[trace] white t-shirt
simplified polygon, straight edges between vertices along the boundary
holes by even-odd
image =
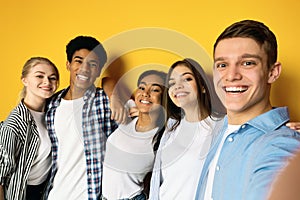
[[[159,195],[161,200],[188,199],[195,199],[198,181],[207,155],[209,150],[212,138],[212,129],[215,123],[211,118],[207,118],[199,122],[189,122],[184,118],[176,129],[175,131],[166,133],[163,137],[170,137],[161,149],[161,165],[162,183],[160,187],[160,193]],[[162,138],[162,142],[166,139]]]
[[[228,127],[224,134],[220,143],[217,150],[215,155],[209,166],[208,178],[207,181],[205,193],[205,200],[209,200],[212,199],[212,192],[214,179],[215,171],[217,167],[217,164],[221,150],[223,146],[224,142],[228,135],[229,135],[240,128],[240,125],[228,125]]]
[[[108,138],[106,145],[106,150],[103,168],[102,190],[103,196],[109,200],[131,198],[141,193],[143,189],[143,180],[146,174],[151,171],[153,167],[154,158],[153,145],[152,143],[154,134],[159,130],[156,128],[146,132],[137,132],[135,128],[137,117],[133,121],[126,125],[121,124]]]
[[[38,185],[42,183],[46,180],[49,171],[51,167],[51,143],[48,132],[45,125],[45,113],[43,112],[37,112],[30,109],[29,109],[34,119],[37,126],[37,129],[39,137],[39,141],[37,153],[35,156],[28,178],[28,184],[31,185]]]
[[[58,156],[57,163],[58,169],[53,182],[53,187],[50,191],[48,199],[51,200],[79,200],[88,199],[87,194],[87,186],[86,163],[84,151],[84,144],[82,132],[82,111],[84,102],[82,98],[72,100],[66,100],[62,99],[60,104],[56,111],[54,122],[55,130],[58,140]]]

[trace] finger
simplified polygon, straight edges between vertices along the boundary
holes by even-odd
[[[112,110],[111,112],[111,120],[114,120],[115,116],[114,112]]]

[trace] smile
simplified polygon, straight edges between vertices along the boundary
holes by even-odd
[[[144,100],[140,100],[141,103],[146,104],[151,104],[151,102]]]
[[[188,93],[186,92],[180,92],[178,93],[177,93],[173,96],[176,98],[178,98],[183,97],[188,95]]]
[[[241,93],[246,91],[246,90],[249,88],[245,86],[241,86],[239,87],[224,87],[225,92],[237,93]]]
[[[42,90],[48,91],[52,91],[52,88],[48,87],[41,87]]]
[[[87,76],[77,74],[77,78],[84,81],[88,80],[90,78]]]

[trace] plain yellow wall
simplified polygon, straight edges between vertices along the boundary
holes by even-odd
[[[66,59],[65,46],[68,41],[78,35],[91,35],[106,43],[111,51],[118,50],[118,45],[112,43],[118,41],[120,49],[126,47],[127,51],[116,53],[117,59],[109,66],[118,75],[134,69],[153,66],[159,69],[165,70],[175,61],[186,55],[193,55],[188,50],[193,49],[196,57],[201,54],[205,54],[201,63],[207,72],[210,73],[211,67],[212,46],[216,38],[225,27],[236,21],[244,19],[253,19],[262,21],[271,28],[277,36],[279,47],[279,60],[283,65],[283,71],[281,77],[273,86],[271,99],[274,106],[289,106],[292,120],[300,120],[300,74],[298,68],[299,63],[300,31],[299,23],[300,15],[300,3],[296,0],[275,1],[269,0],[262,1],[258,0],[246,1],[231,0],[213,1],[189,0],[181,1],[171,0],[157,1],[159,0],[145,1],[138,0],[120,1],[112,0],[108,1],[94,0],[83,1],[67,0],[40,1],[36,0],[20,1],[2,1],[0,9],[0,24],[1,64],[0,83],[1,87],[0,100],[0,121],[5,118],[18,102],[18,96],[22,87],[20,79],[21,68],[26,60],[33,56],[44,56],[50,58],[59,68],[61,75],[60,89],[68,85],[69,76],[65,66]],[[133,33],[144,30],[149,31],[145,34],[149,36],[136,43],[142,47],[133,46],[137,38]],[[163,37],[152,38],[151,30],[162,31]],[[144,44],[143,41],[154,42],[154,46],[149,48],[149,44]],[[122,40],[118,36],[123,36],[130,32],[128,37]],[[159,46],[167,42],[167,46]],[[179,37],[186,37],[187,41]],[[136,80],[132,79],[133,86]],[[197,43],[197,48],[192,44]],[[111,57],[114,52],[109,52]]]

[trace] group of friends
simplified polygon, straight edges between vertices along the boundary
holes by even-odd
[[[287,107],[273,107],[270,102],[271,85],[279,78],[281,71],[281,63],[277,61],[277,42],[274,33],[262,22],[251,20],[242,20],[227,27],[216,40],[213,51],[213,82],[207,76],[199,63],[191,58],[187,58],[174,62],[167,73],[150,69],[139,75],[136,89],[133,96],[134,108],[128,108],[118,92],[112,92],[109,86],[95,87],[95,82],[107,60],[106,50],[98,40],[90,36],[77,36],[66,45],[67,60],[66,67],[70,73],[69,86],[56,93],[59,83],[59,73],[57,67],[49,59],[42,57],[31,57],[23,66],[21,80],[24,86],[20,102],[0,125],[0,200],[36,200],[40,199],[59,200],[97,200],[172,200],[176,199],[217,200],[266,199],[275,200],[277,196],[285,197],[283,192],[290,194],[288,186],[282,193],[281,181],[288,185],[284,174],[289,174],[287,166],[292,159],[299,160],[300,148],[299,122],[290,122]],[[222,106],[216,104],[216,97],[222,102]]]

